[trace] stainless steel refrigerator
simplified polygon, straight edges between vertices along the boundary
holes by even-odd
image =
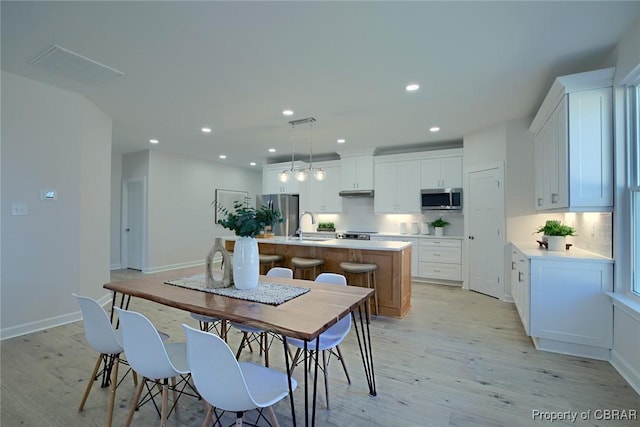
[[[281,213],[284,220],[283,222],[274,224],[273,231],[276,236],[294,236],[299,227],[299,195],[295,194],[270,194],[266,195],[257,195],[256,208],[260,209],[262,206],[266,206],[273,210],[279,210]]]

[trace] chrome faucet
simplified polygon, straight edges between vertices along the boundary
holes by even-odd
[[[298,237],[299,235],[299,240],[303,240],[303,235],[301,223],[304,215],[310,215],[312,223],[313,224],[317,223],[316,222],[315,218],[312,212],[306,211],[305,211],[300,215],[299,220],[299,227],[297,231]]]

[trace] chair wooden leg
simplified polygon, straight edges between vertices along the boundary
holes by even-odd
[[[272,425],[275,427],[279,427],[279,423],[276,416],[274,409],[273,411],[273,406],[270,406],[266,408],[269,413],[270,418],[271,416],[272,421]]]
[[[293,358],[292,357],[291,368],[291,374],[293,374],[293,372],[299,359],[302,349],[298,348],[297,348],[296,352]]]
[[[173,394],[174,406],[177,411],[178,409],[178,394],[176,390],[176,377],[172,377],[171,380],[172,384]]]
[[[375,270],[370,273],[372,278],[372,286],[374,290],[374,294],[375,314],[376,316],[379,315],[379,309],[378,296],[376,280],[375,274]]]
[[[115,397],[118,378],[119,360],[119,355],[114,355],[114,361],[112,369],[112,375],[110,389],[110,394],[109,405],[107,415],[107,427],[111,427],[112,423],[113,413],[115,401]]]
[[[125,425],[125,427],[129,427],[131,424],[132,419],[136,408],[140,399],[145,383],[145,378],[142,378],[137,388],[136,393],[132,402],[127,419]]]
[[[262,332],[261,335],[261,341],[263,341],[263,346],[265,358],[265,367],[269,367],[269,342],[268,344],[269,337],[267,332]]]
[[[214,407],[206,402],[207,409],[206,410],[206,414],[203,422],[202,427],[210,427],[213,415]]]
[[[328,368],[326,354],[327,350],[322,350],[322,357],[324,378],[325,390],[326,403],[328,411],[330,408],[329,399],[329,395],[328,374]]]
[[[335,347],[342,365],[349,384],[351,384],[350,376],[349,375],[346,364],[342,355],[339,345],[338,345]]]
[[[168,379],[164,379],[162,390],[162,397],[161,420],[161,426],[165,427],[167,423],[168,401]]]
[[[100,354],[97,360],[84,393],[83,397],[79,406],[78,411],[83,411],[84,407],[90,392],[95,381],[96,376],[100,366],[103,360],[102,358],[103,354]]]

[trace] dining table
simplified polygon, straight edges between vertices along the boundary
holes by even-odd
[[[205,290],[172,284],[176,279],[195,277],[204,271],[204,267],[193,267],[143,275],[132,279],[105,283],[104,288],[112,292],[112,305],[127,309],[132,298],[140,298],[178,309],[249,326],[280,336],[283,342],[286,370],[289,380],[289,394],[293,424],[297,425],[291,377],[293,368],[288,349],[286,337],[296,338],[304,341],[304,426],[315,425],[319,357],[311,358],[315,360],[312,390],[310,395],[308,376],[310,367],[307,358],[308,350],[318,350],[320,335],[345,316],[352,316],[352,326],[357,340],[370,396],[377,396],[370,329],[370,325],[367,321],[369,313],[369,300],[373,295],[374,289],[355,286],[340,286],[299,279],[290,279],[260,276],[259,283],[285,287],[302,288],[300,295],[278,304],[263,303],[215,293]]]

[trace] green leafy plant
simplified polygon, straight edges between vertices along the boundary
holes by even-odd
[[[444,227],[451,224],[442,218],[438,218],[430,223],[431,226],[436,227]]]
[[[319,223],[317,228],[319,231],[324,230],[335,230],[335,227],[333,222],[323,222]]]
[[[563,224],[558,220],[546,220],[545,225],[538,228],[535,233],[542,233],[548,236],[575,236],[576,231],[573,227]]]
[[[224,219],[219,219],[217,223],[225,228],[234,231],[237,236],[246,237],[254,237],[262,232],[267,227],[273,226],[274,224],[283,222],[281,212],[277,210],[272,210],[265,206],[258,209],[248,207],[246,202],[235,201],[232,213],[228,208],[216,205],[217,210],[224,215]]]

